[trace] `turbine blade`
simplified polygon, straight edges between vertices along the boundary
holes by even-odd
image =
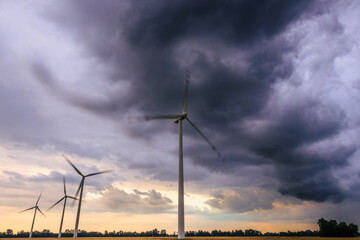
[[[80,183],[76,193],[75,196],[76,199],[80,191],[83,184],[84,178],[83,178]],[[74,200],[71,205],[73,207],[75,204],[75,200]]]
[[[65,197],[62,198],[54,204],[49,208],[45,211],[49,211],[50,210],[63,200]]]
[[[66,196],[69,198],[70,198],[74,200],[78,200],[79,199],[71,196]]]
[[[106,170],[108,171],[103,171],[89,174],[84,177],[87,177],[97,175],[110,172],[114,171],[112,170]]]
[[[39,210],[40,213],[45,217],[46,217],[44,213],[38,208],[36,209]]]
[[[215,145],[213,145],[207,137],[194,125],[194,122],[193,124],[187,116],[186,119],[190,124],[204,139],[209,145],[213,151],[217,154],[218,158],[223,162],[226,160],[223,158],[222,159],[222,154],[216,149]]]
[[[41,192],[37,200],[36,205],[37,206],[42,194],[42,192]]]
[[[66,192],[65,178],[65,176],[63,176],[63,177],[64,191],[65,197],[67,193]]]
[[[148,115],[146,116],[142,116],[128,117],[128,118],[129,123],[137,123],[147,121],[159,119],[175,119],[180,117],[180,115],[154,115],[150,116]]]
[[[83,178],[80,183],[76,193],[75,195],[75,199],[77,197],[82,186],[84,179],[85,178]]]
[[[35,208],[35,206],[21,211],[18,213],[21,213]]]
[[[75,166],[64,154],[63,156],[66,160],[76,171],[79,175],[84,176]]]
[[[186,83],[185,92],[184,96],[182,110],[184,114],[186,111],[186,107],[188,98],[188,94],[190,81],[191,75],[190,71],[187,70],[186,73]]]

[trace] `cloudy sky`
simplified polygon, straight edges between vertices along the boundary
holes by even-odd
[[[177,184],[178,128],[172,121],[162,120],[134,123],[128,117],[151,114],[180,113],[185,86],[185,72],[187,68],[192,72],[187,113],[191,119],[221,151],[226,161],[222,163],[201,137],[188,124],[184,122],[185,230],[238,229],[252,228],[264,231],[278,231],[316,229],[317,218],[324,217],[360,224],[360,174],[360,154],[358,137],[360,133],[360,70],[358,66],[360,59],[360,2],[355,0],[334,1],[260,0],[225,1],[109,0],[65,1],[0,0],[0,231],[30,229],[33,212],[17,213],[21,210],[33,206],[41,190],[40,208],[45,210],[62,197],[62,176],[66,175],[68,191],[74,194],[81,179],[61,155],[66,154],[83,173],[112,169],[112,173],[92,177],[85,181],[85,199],[79,228],[89,230],[118,230],[141,231],[156,228],[172,232],[177,230]],[[61,212],[59,205],[47,213],[46,219],[39,215],[34,228],[57,231]],[[68,207],[65,217],[64,229],[74,228],[76,209]]]

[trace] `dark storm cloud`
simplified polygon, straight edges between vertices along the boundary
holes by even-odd
[[[276,84],[286,81],[294,71],[295,66],[285,56],[298,50],[299,41],[290,41],[281,34],[306,13],[308,17],[326,12],[326,8],[321,8],[321,3],[315,4],[310,1],[133,1],[123,10],[122,6],[112,5],[111,1],[101,7],[94,0],[87,4],[72,1],[68,3],[73,13],[59,14],[50,17],[75,33],[74,35],[101,61],[111,65],[113,70],[108,74],[112,84],[118,81],[129,81],[131,85],[128,95],[119,97],[111,96],[104,102],[81,101],[65,94],[64,97],[74,104],[99,115],[107,114],[115,117],[119,111],[135,110],[145,113],[176,113],[180,112],[184,86],[184,71],[187,67],[193,72],[193,80],[190,87],[188,111],[190,117],[209,137],[225,156],[227,163],[221,166],[206,144],[201,145],[201,138],[186,125],[185,134],[195,141],[194,145],[184,148],[196,165],[225,174],[240,175],[243,167],[250,165],[265,169],[263,174],[267,177],[270,173],[279,182],[277,187],[282,194],[294,196],[301,199],[320,201],[330,200],[336,202],[348,197],[348,193],[341,188],[331,170],[346,165],[348,159],[356,150],[355,146],[339,145],[328,152],[310,148],[315,144],[333,138],[346,128],[341,109],[330,105],[323,104],[319,95],[308,100],[306,95],[300,97],[294,107],[270,106],[274,96]],[[146,132],[148,137],[165,130],[158,122],[158,129],[151,125]],[[163,169],[147,166],[162,175],[165,181],[170,179],[168,175],[162,173]],[[269,182],[260,172],[257,176],[258,181]],[[208,203],[216,206],[220,204],[220,200],[216,198]],[[337,31],[341,35],[341,24],[334,20]],[[145,164],[131,165],[134,169],[137,166],[147,172]],[[98,8],[102,9],[90,17],[88,13]],[[134,127],[133,131],[141,134],[141,130]],[[272,172],[266,172],[266,167],[271,166]],[[245,66],[241,67],[239,62],[246,62]],[[176,127],[170,131],[176,132]],[[73,18],[77,21],[68,21]]]
[[[278,196],[276,196],[277,194],[271,191],[262,190],[256,189],[252,189],[242,188],[244,189],[239,189],[225,193],[217,193],[213,195],[213,198],[207,200],[205,203],[213,208],[221,210],[232,213],[235,212],[240,213],[252,211],[257,210],[267,210],[273,208],[273,203]]]
[[[209,126],[210,124],[219,127],[220,123],[224,125],[230,122],[229,113],[236,115],[231,118],[244,117],[259,111],[267,99],[270,89],[270,85],[279,75],[288,74],[292,67],[283,62],[281,55],[287,46],[282,43],[276,43],[270,44],[263,41],[271,38],[285,27],[302,12],[309,2],[287,1],[258,2],[250,1],[231,1],[227,2],[211,1],[179,1],[175,3],[164,1],[145,2],[140,1],[129,14],[123,31],[134,55],[137,75],[133,103],[138,103],[143,111],[152,112],[179,112],[184,88],[184,67],[191,69],[194,73],[194,78],[201,78],[202,84],[192,84],[190,88],[189,105],[189,112],[196,112],[192,116]],[[241,49],[252,49],[247,60],[250,66],[245,73],[228,67],[222,60],[222,47],[228,48],[229,41],[234,48]],[[181,44],[185,44],[185,48],[191,52],[192,57],[185,66],[179,66],[178,62],[177,49]],[[195,49],[186,42],[198,42],[206,49]],[[281,72],[276,72],[275,67],[279,65],[283,66]],[[263,44],[267,47],[262,47],[256,43]],[[200,79],[194,79],[195,83]]]
[[[326,154],[313,154],[305,155],[302,153],[296,151],[288,152],[289,156],[282,158],[276,158],[281,161],[288,161],[288,163],[280,163],[277,169],[279,178],[281,181],[280,192],[287,195],[291,195],[303,199],[310,200],[323,201],[330,200],[334,202],[338,202],[349,196],[349,195],[340,185],[337,178],[333,175],[332,170],[334,168],[340,168],[347,165],[347,161],[352,155],[356,151],[355,147],[342,146],[334,150],[328,150],[331,152],[325,155]]]
[[[250,44],[262,37],[270,37],[283,29],[288,23],[297,18],[302,11],[309,3],[309,1],[288,1],[284,0],[268,1],[264,0],[260,1],[242,0],[244,1],[208,1],[204,0],[196,1],[181,1],[171,2],[162,0],[158,1],[135,1],[135,9],[129,13],[136,16],[135,21],[128,21],[128,27],[125,32],[130,42],[137,47],[162,48],[167,47],[179,41],[183,41],[186,37],[208,36],[222,42],[229,43],[237,45],[242,44]]]
[[[298,105],[294,108],[284,109],[283,113],[273,119],[268,111],[262,119],[270,124],[257,124],[245,130],[244,138],[246,139],[245,143],[250,150],[270,161],[275,165],[280,183],[280,192],[287,195],[295,196],[301,199],[320,201],[330,200],[336,202],[341,201],[346,195],[331,172],[331,168],[346,166],[349,158],[356,152],[356,145],[340,145],[334,146],[328,145],[329,149],[317,149],[311,150],[308,146],[322,140],[330,138],[339,133],[342,128],[343,130],[342,112],[335,108],[329,109],[328,107],[319,105],[317,102],[305,102],[305,105]]]
[[[111,4],[100,5],[95,1],[90,1],[90,4],[82,4],[70,2],[77,11],[76,20],[70,21],[75,16],[66,12],[63,17],[58,14],[53,14],[52,18],[72,29],[77,26],[75,35],[87,44],[90,50],[108,46],[113,39],[116,32],[122,32],[125,43],[127,42],[131,52],[121,53],[117,51],[123,47],[111,44],[113,57],[109,60],[100,54],[95,56],[116,66],[119,72],[133,81],[132,105],[138,106],[139,102],[143,110],[154,111],[173,111],[177,112],[180,108],[184,86],[184,70],[175,62],[174,53],[176,46],[175,42],[182,42],[189,39],[201,42],[205,37],[216,44],[221,46],[224,41],[234,41],[234,45],[238,47],[247,42],[254,44],[258,41],[270,38],[280,31],[296,18],[309,3],[309,1],[263,1],[259,2],[249,1],[229,1],[225,3],[217,1],[180,1],[171,3],[167,1],[133,1],[131,9],[124,13],[121,6],[115,3]],[[223,111],[245,101],[251,104],[250,106],[241,105],[250,112],[257,110],[266,96],[269,86],[263,81],[272,82],[274,78],[264,78],[267,74],[272,73],[277,63],[282,62],[281,55],[276,51],[279,46],[272,45],[262,49],[256,48],[250,58],[250,68],[248,73],[242,73],[231,70],[219,61],[220,53],[217,59],[210,59],[203,51],[194,49],[193,53],[197,55],[191,67],[201,72],[206,82],[197,88],[191,87],[192,94],[190,98],[200,95],[197,100],[205,97],[202,105],[216,107],[212,112]],[[126,68],[120,68],[130,62],[133,66],[130,73],[126,74]],[[109,35],[108,41],[100,36],[101,32]],[[89,30],[97,31],[100,35],[90,35]],[[88,12],[97,12],[90,19]],[[217,34],[227,28],[225,32],[229,35]],[[183,32],[178,29],[177,25],[182,25]],[[189,30],[192,34],[183,34]],[[233,99],[231,105],[228,99]],[[116,17],[121,20],[115,22]],[[113,100],[113,104],[119,101]],[[119,40],[118,44],[124,43]]]

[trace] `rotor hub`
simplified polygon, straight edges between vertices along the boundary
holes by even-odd
[[[184,120],[187,116],[187,113],[185,112],[183,113],[179,116],[179,117],[174,120],[174,123],[178,123],[180,120]]]

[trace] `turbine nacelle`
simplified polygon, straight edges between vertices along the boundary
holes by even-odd
[[[186,119],[187,115],[187,113],[185,112],[181,114],[178,118],[174,119],[174,123],[178,123],[181,119],[182,120]]]

